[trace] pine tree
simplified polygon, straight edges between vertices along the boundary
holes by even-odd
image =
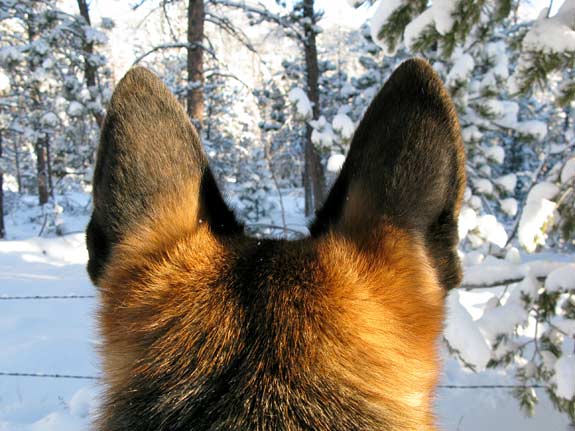
[[[56,2],[47,0],[42,2],[25,1],[19,2],[3,1],[0,8],[3,12],[0,22],[1,41],[0,46],[0,65],[9,79],[10,89],[5,99],[7,131],[4,135],[6,152],[5,172],[17,176],[20,192],[31,192],[34,187],[37,191],[40,205],[50,204],[44,213],[48,214],[56,209],[54,186],[63,178],[75,171],[83,172],[82,180],[89,181],[90,174],[86,170],[92,164],[98,129],[95,119],[102,116],[108,92],[106,81],[108,74],[103,66],[106,60],[95,49],[105,43],[106,38],[103,33],[88,25],[85,17],[61,12]],[[85,76],[87,62],[94,73],[93,79],[87,80]],[[99,80],[96,76],[98,70],[102,72]]]

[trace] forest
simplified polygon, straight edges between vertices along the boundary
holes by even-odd
[[[72,335],[69,322],[52,323],[53,315],[92,313],[94,292],[84,271],[86,256],[83,234],[92,208],[92,179],[100,131],[114,87],[128,69],[139,64],[155,72],[178,98],[200,135],[214,173],[227,201],[254,236],[296,239],[308,235],[307,224],[321,206],[346,157],[354,131],[368,105],[393,71],[409,57],[425,57],[440,75],[457,108],[466,152],[467,187],[459,221],[459,253],[464,269],[463,285],[448,294],[449,312],[442,341],[445,371],[439,390],[438,417],[446,430],[515,429],[573,429],[575,420],[575,0],[433,0],[0,0],[0,307],[0,332],[6,340],[0,353],[0,430],[87,429],[98,391],[79,379],[49,384],[40,375],[76,375],[95,378],[98,372],[92,322],[83,323]],[[78,297],[79,308],[68,302],[16,301],[11,298],[61,296]],[[22,382],[8,374],[38,374]]]

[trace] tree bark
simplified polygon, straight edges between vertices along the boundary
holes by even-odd
[[[21,136],[17,137],[19,138],[13,140],[13,147],[14,157],[16,172],[16,176],[18,193],[22,195],[22,178],[20,166],[20,157],[19,146],[22,140]]]
[[[324,200],[325,186],[325,181],[324,172],[320,156],[312,141],[312,135],[313,129],[308,123],[306,126],[306,138],[304,146],[304,179],[305,201],[305,210],[306,216],[310,216],[315,211],[319,210]],[[304,45],[306,67],[307,83],[307,94],[308,98],[313,104],[313,119],[318,120],[320,113],[319,86],[319,69],[316,42],[316,35],[314,28],[316,23],[314,11],[314,0],[304,0],[303,5],[304,18],[307,18],[312,25],[305,23],[305,47]]]
[[[35,145],[35,150],[37,161],[37,170],[38,188],[39,204],[43,205],[47,203],[49,198],[49,185],[48,174],[47,151],[47,134],[41,134],[41,136],[37,138]]]
[[[203,126],[204,112],[204,89],[203,56],[204,22],[205,19],[204,0],[189,0],[188,7],[188,17],[187,40],[188,44],[187,61],[188,86],[187,93],[187,111],[188,115],[193,121],[199,132]]]
[[[38,133],[34,144],[34,148],[37,160],[37,179],[39,204],[44,206],[48,201],[49,193],[48,189],[49,183],[48,179],[47,158],[47,147],[46,143],[47,137],[45,133]],[[34,125],[35,131],[40,132],[41,125],[38,116],[42,105],[41,102],[40,92],[36,83],[33,83],[31,90],[31,98],[32,114],[34,121]],[[36,28],[35,17],[36,10],[32,10],[32,12],[28,17],[28,36],[31,43],[36,39],[37,32]],[[32,75],[37,67],[32,59],[29,60],[29,67]]]
[[[94,46],[93,42],[88,42],[84,39],[82,43],[83,44],[84,58],[84,72],[86,84],[91,94],[97,86],[97,67],[90,62],[89,58],[94,52]],[[85,19],[87,25],[91,26],[91,22],[89,12],[89,8],[86,0],[77,0],[78,6],[80,11],[80,15]],[[105,116],[100,112],[93,112],[93,116],[98,126],[101,127]]]
[[[3,174],[2,165],[0,165],[0,239],[5,239],[5,233],[4,212],[4,208],[3,179]],[[3,153],[3,143],[2,130],[0,130],[0,160],[2,159]]]

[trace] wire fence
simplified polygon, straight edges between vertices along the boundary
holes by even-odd
[[[0,377],[27,377],[38,378],[61,379],[90,380],[98,381],[102,379],[98,376],[84,375],[58,374],[42,373],[30,373],[8,372],[0,372]],[[526,388],[543,389],[547,387],[543,385],[522,385],[500,384],[495,384],[491,385],[438,385],[437,389],[509,389]]]
[[[60,374],[38,373],[30,373],[8,372],[0,372],[0,376],[9,377],[29,377],[42,378],[65,379],[70,379],[93,380],[99,380],[100,378],[96,376],[80,375]]]
[[[55,373],[36,373],[14,372],[0,372],[0,377],[40,378],[53,379],[64,379],[89,380],[98,381],[101,377],[89,375],[59,374]],[[470,385],[444,385],[437,385],[437,389],[513,389],[522,388],[545,389],[546,385],[524,385],[502,384]],[[94,299],[97,295],[33,295],[31,296],[0,296],[0,300],[64,300],[87,299]]]
[[[43,295],[35,295],[33,296],[0,296],[0,300],[50,300],[73,299],[92,299],[97,297],[94,295],[53,295],[49,296]]]

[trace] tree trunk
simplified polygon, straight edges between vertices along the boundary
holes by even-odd
[[[20,158],[19,145],[21,144],[22,138],[20,135],[17,139],[13,139],[13,148],[14,156],[16,171],[16,176],[18,193],[22,195],[22,178],[20,166]]]
[[[51,163],[52,159],[50,145],[50,135],[46,134],[45,144],[46,160],[46,174],[48,185],[48,189],[49,195],[53,200],[54,196],[53,178],[52,171],[52,167]]]
[[[203,49],[204,27],[205,12],[204,11],[204,0],[189,0],[188,9],[188,17],[187,40],[188,44],[187,61],[188,86],[187,93],[187,111],[188,115],[193,121],[199,132],[203,125],[204,101]]]
[[[84,38],[83,42],[84,60],[84,72],[86,84],[93,98],[94,96],[93,92],[94,92],[97,86],[97,67],[89,62],[89,58],[94,52],[94,46],[93,42],[87,42]],[[77,0],[78,6],[80,11],[80,15],[83,17],[87,25],[91,26],[91,22],[89,12],[89,8],[86,0]],[[99,127],[101,127],[103,123],[104,117],[101,112],[93,112],[94,119]]]
[[[35,150],[37,161],[37,172],[38,188],[39,204],[43,205],[48,202],[49,194],[48,166],[47,159],[47,134],[40,134],[35,143]]]
[[[5,239],[5,235],[4,210],[4,203],[3,196],[4,198],[3,189],[3,174],[2,165],[0,165],[0,239]],[[0,130],[0,160],[2,159],[3,153],[2,130]]]
[[[304,152],[304,177],[305,201],[305,210],[306,216],[310,216],[313,212],[318,210],[324,201],[325,185],[325,178],[320,156],[311,139],[313,128],[308,124],[306,127],[306,136]],[[303,7],[304,16],[311,24],[305,24],[305,47],[304,45],[306,67],[307,83],[307,95],[309,99],[313,104],[313,119],[317,120],[320,114],[319,91],[319,69],[316,42],[314,4],[314,0],[304,0]]]
[[[39,119],[39,112],[42,106],[40,92],[36,83],[33,83],[31,90],[31,104],[32,110],[31,114],[34,121],[34,128],[37,133],[36,141],[34,144],[34,148],[37,160],[37,176],[39,205],[47,204],[49,195],[48,188],[49,184],[47,166],[47,147],[46,143],[47,137],[45,133],[40,133],[41,126]],[[29,42],[32,43],[36,38],[35,10],[29,15],[28,32]],[[30,71],[32,76],[37,66],[31,58],[29,64]]]

